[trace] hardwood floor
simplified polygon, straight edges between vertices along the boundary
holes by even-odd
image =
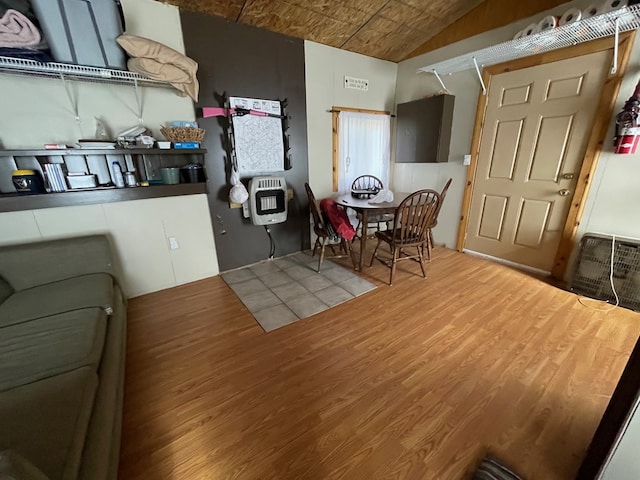
[[[437,247],[425,281],[413,261],[400,263],[393,288],[385,285],[390,271],[380,264],[365,270],[364,277],[380,286],[376,290],[337,307],[267,334],[219,277],[132,299],[129,308],[128,351],[120,479],[146,479],[439,479],[468,479],[486,452],[495,453],[528,480],[572,480],[640,331],[640,315],[620,308],[608,313],[584,307],[575,296],[511,268]]]

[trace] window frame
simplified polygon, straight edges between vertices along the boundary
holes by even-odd
[[[381,115],[392,115],[389,111],[374,110],[337,106],[333,106],[330,111],[332,115],[332,186],[333,192],[338,192],[339,184],[339,116],[340,112],[351,112]]]

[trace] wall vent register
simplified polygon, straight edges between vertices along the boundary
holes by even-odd
[[[627,239],[618,237],[613,240],[609,235],[594,234],[590,233],[583,236],[580,251],[573,276],[569,287],[571,291],[581,295],[615,304],[616,300],[611,284],[612,282],[619,299],[619,305],[640,312],[640,240]],[[614,247],[613,264],[613,269],[611,269],[612,246]]]

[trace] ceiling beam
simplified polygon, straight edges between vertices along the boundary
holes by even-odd
[[[404,60],[423,54],[479,34],[507,25],[514,22],[537,14],[544,11],[569,2],[569,0],[543,0],[514,2],[513,0],[486,0],[474,9],[431,38],[404,58]]]

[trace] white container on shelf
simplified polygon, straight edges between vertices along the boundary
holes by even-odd
[[[123,172],[120,163],[113,160],[111,168],[111,175],[114,183],[117,188],[124,188],[125,184]]]
[[[96,175],[98,184],[101,185],[106,185],[111,183],[111,178],[106,158],[104,155],[86,155],[89,173],[95,175]]]

